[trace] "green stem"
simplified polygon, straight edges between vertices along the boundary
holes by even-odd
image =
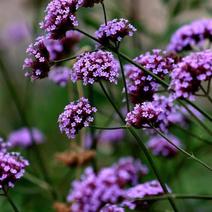
[[[52,65],[57,64],[55,63],[60,63],[65,62],[71,60],[75,60],[78,56],[79,55],[74,55],[76,56],[73,56],[66,58],[58,60],[53,61],[51,64]]]
[[[8,190],[7,192],[6,189],[3,187],[4,196],[6,197],[9,203],[13,209],[14,212],[19,212],[18,208],[17,207],[11,198],[8,194]]]
[[[107,18],[105,6],[103,0],[101,2],[101,3],[103,11],[104,16],[104,20],[106,26],[107,24]]]
[[[189,157],[190,158],[191,158],[195,161],[207,168],[208,170],[212,171],[212,168],[209,166],[204,162],[199,159],[192,154],[189,153],[180,147],[176,145],[166,137],[163,133],[153,126],[151,125],[152,128],[162,137],[169,143],[172,145],[181,152],[185,155]]]
[[[108,128],[106,127],[94,126],[90,126],[90,128],[98,129],[103,130],[114,130],[121,129],[125,129],[128,127],[126,126],[112,127]]]
[[[133,128],[129,127],[127,128],[134,137],[144,153],[146,157],[147,158],[150,165],[153,170],[153,171],[161,185],[161,186],[163,189],[164,193],[168,194],[169,193],[166,187],[165,183],[163,183],[162,178],[160,176],[158,171],[150,154],[148,151],[148,150],[142,141]],[[124,124],[125,124],[125,122],[124,118],[116,106],[113,101],[107,93],[107,92],[104,87],[101,81],[100,80],[100,85],[104,93],[108,100],[114,108],[117,113],[120,117]],[[176,212],[178,211],[174,202],[172,198],[168,198],[169,201],[174,211]]]
[[[212,102],[212,98],[210,96],[201,84],[200,87],[203,92],[210,102],[211,104]]]

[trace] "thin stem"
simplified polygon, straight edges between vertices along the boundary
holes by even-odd
[[[8,194],[8,190],[7,192],[6,190],[3,186],[3,191],[5,196],[13,209],[14,212],[19,212],[19,211],[17,207],[11,198]]]
[[[200,87],[203,92],[210,102],[211,104],[212,102],[212,98],[210,96],[201,84]]]
[[[193,137],[198,139],[210,145],[212,145],[212,142],[197,135],[193,133],[188,130],[187,130],[184,128],[178,125],[175,125],[175,127],[179,128],[179,129],[187,134],[192,136]]]
[[[105,6],[103,0],[101,2],[101,3],[103,11],[104,17],[105,25],[107,25],[107,16]]]
[[[181,100],[180,103],[188,112],[199,124],[201,127],[202,125],[203,130],[204,128],[205,130],[208,134],[212,135],[212,133],[210,129],[195,115],[187,106],[188,105],[184,104]]]
[[[162,137],[169,143],[172,145],[181,152],[185,155],[189,157],[190,158],[191,158],[195,161],[207,168],[208,170],[212,171],[212,168],[209,166],[204,162],[199,159],[192,154],[189,153],[180,147],[176,145],[166,137],[163,133],[153,126],[151,125],[152,128]]]
[[[123,122],[125,123],[125,119],[124,118],[117,107],[116,106],[115,104],[108,94],[102,82],[100,80],[99,82],[100,86],[105,95],[115,110]]]
[[[126,126],[112,127],[107,128],[107,127],[94,126],[90,126],[90,128],[92,128],[102,130],[114,130],[121,129],[125,129],[128,127]]]
[[[207,87],[207,93],[209,96],[210,91],[211,81],[211,79],[209,79]]]
[[[161,185],[161,186],[163,189],[164,193],[168,194],[169,193],[166,187],[165,183],[163,183],[162,178],[160,176],[158,171],[150,154],[148,151],[148,150],[142,141],[133,128],[129,127],[127,128],[134,137],[136,140],[138,144],[141,148],[145,155],[148,160],[149,163],[153,170],[153,171]],[[117,113],[120,117],[120,118],[123,122],[125,125],[125,121],[124,118],[121,113],[120,113],[118,109],[113,101],[107,93],[107,92],[104,87],[101,81],[100,80],[100,85],[105,95],[111,104],[114,108]],[[168,198],[169,201],[174,211],[176,212],[178,211],[174,202],[172,198]]]
[[[53,61],[51,65],[58,63],[67,62],[65,61],[74,60],[78,57],[78,55],[74,55],[76,56],[73,56],[59,60],[57,60]]]
[[[164,192],[164,193],[168,194],[169,193],[167,188],[160,175],[151,156],[151,155],[145,145],[135,131],[132,127],[128,127],[128,129],[130,132],[134,137],[138,143],[139,145],[142,149],[146,157],[147,158],[150,165],[153,170],[153,171],[157,178]],[[168,197],[168,199],[174,211],[178,211],[175,204],[173,199],[172,197]]]
[[[125,76],[124,69],[121,59],[119,52],[119,44],[117,47],[117,53],[119,61],[121,71],[122,77],[123,82],[125,91],[125,95],[127,107],[127,111],[129,112],[130,110],[129,100],[127,87],[126,80]]]

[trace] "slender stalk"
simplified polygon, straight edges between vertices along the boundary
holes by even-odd
[[[163,183],[162,178],[160,176],[158,171],[150,154],[148,151],[148,150],[142,141],[133,128],[129,127],[128,128],[127,128],[132,135],[133,135],[137,142],[139,146],[140,146],[146,157],[147,158],[150,165],[153,170],[153,171],[161,185],[164,191],[164,193],[168,194],[169,193],[166,187],[165,183]],[[120,118],[123,122],[125,125],[125,121],[124,118],[121,113],[120,113],[118,109],[113,101],[107,93],[107,92],[104,87],[101,81],[100,80],[100,85],[104,93],[108,100],[114,108],[117,113],[120,117]],[[175,212],[177,212],[178,211],[174,202],[172,198],[168,198],[170,204]]]
[[[121,59],[120,55],[118,49],[119,51],[119,44],[117,47],[117,54],[119,61],[121,71],[122,77],[123,82],[125,91],[125,95],[127,107],[127,111],[129,112],[130,110],[129,100],[127,87],[126,80],[125,76],[124,69]]]
[[[59,60],[56,60],[51,63],[51,65],[58,63],[67,62],[65,61],[74,60],[78,57],[78,55],[74,55],[76,56],[73,56]]]
[[[13,209],[14,212],[19,212],[18,208],[17,207],[11,198],[8,194],[8,191],[3,187],[4,196],[6,197],[9,203]]]
[[[201,84],[200,87],[203,92],[210,102],[211,104],[212,102],[212,98],[210,96]]]
[[[125,129],[128,127],[126,126],[112,127],[108,128],[106,127],[94,126],[90,126],[90,128],[98,129],[103,130],[114,130],[121,129]]]
[[[107,16],[105,6],[103,0],[101,2],[101,3],[103,11],[104,17],[105,25],[107,25]]]
[[[212,171],[212,168],[209,166],[204,162],[199,159],[192,154],[189,153],[180,147],[176,145],[171,141],[160,131],[158,129],[151,125],[151,126],[155,131],[156,132],[162,137],[169,143],[172,145],[181,152],[185,155],[189,157],[190,158],[191,158],[195,161],[207,168],[208,170]]]

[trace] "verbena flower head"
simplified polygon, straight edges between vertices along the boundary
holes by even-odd
[[[30,71],[26,72],[25,76],[30,77],[34,80],[43,78],[47,76],[50,69],[50,64],[49,53],[44,43],[46,38],[43,36],[41,36],[36,39],[35,43],[29,45],[29,46],[26,51],[29,57],[25,59],[23,67],[25,69],[30,69]]]
[[[173,156],[177,155],[178,151],[175,147],[166,140],[160,136],[155,136],[150,139],[147,144],[148,148],[151,149],[152,153],[157,156],[169,157],[173,157]],[[176,146],[181,147],[181,142],[175,136],[169,135],[168,134],[167,138],[173,142]]]
[[[5,142],[0,136],[0,152],[5,153],[7,152],[11,145],[9,144],[11,143]]]
[[[114,204],[107,204],[99,211],[102,212],[125,212],[124,208]]]
[[[153,181],[146,182],[142,184],[137,185],[134,187],[130,188],[126,191],[125,192],[125,199],[123,203],[121,203],[125,206],[131,208],[129,209],[134,209],[138,206],[143,206],[148,205],[148,202],[142,201],[143,198],[153,196],[157,196],[163,194],[164,194],[163,188],[162,188],[160,184],[157,180],[153,180]],[[140,198],[140,202],[139,200]]]
[[[127,89],[133,103],[140,103],[148,100],[152,100],[153,94],[159,89],[159,85],[152,76],[149,75],[145,73],[141,70],[135,66],[130,64],[128,64],[124,66],[126,73]],[[139,56],[139,57],[135,58],[134,61],[161,78],[164,78],[167,74],[171,72],[175,66],[175,61],[176,63],[177,59],[176,55],[168,53],[164,51],[158,49],[154,49],[152,52],[148,52]]]
[[[96,32],[95,34],[98,39],[99,39],[101,43],[106,43],[110,41],[115,42],[119,42],[126,36],[133,36],[134,32],[136,31],[135,27],[130,24],[129,21],[122,18],[120,19],[114,19],[110,21],[107,22],[107,25],[103,24],[100,27]]]
[[[100,80],[104,80],[108,81],[112,83],[117,83],[117,81],[119,74],[119,67],[118,63],[113,56],[112,53],[100,50],[93,52],[88,52],[83,54],[78,57],[76,62],[73,67],[73,75],[76,77],[73,77],[73,81],[78,80],[82,80],[84,85],[91,84],[95,82]]]
[[[51,35],[52,38],[56,39],[60,38],[64,36],[66,32],[73,28],[73,27],[78,26],[78,22],[76,17],[75,14],[76,10],[77,0],[52,0],[48,5],[45,11],[46,15],[43,22],[40,23],[41,28]]]
[[[21,157],[19,153],[13,153],[15,152],[9,153],[0,152],[0,189],[2,189],[4,187],[14,187],[14,184],[24,175],[25,169],[29,164],[28,161]]]
[[[193,99],[195,94],[199,89],[201,82],[204,81],[210,80],[212,75],[212,50],[208,50],[200,52],[192,53],[189,55],[183,58],[182,60],[173,71],[171,74],[171,81],[170,88],[174,93],[174,97],[179,98],[188,98],[192,100]]]
[[[135,161],[131,158],[126,158],[128,159],[123,159],[119,162],[110,167],[101,169],[96,175],[92,169],[93,168],[87,168],[82,176],[80,180],[74,181],[72,184],[72,188],[68,197],[68,202],[72,203],[71,206],[71,211],[76,212],[80,211],[85,212],[89,211],[92,212],[100,211],[103,206],[108,203],[114,204],[122,197],[124,193],[124,189],[127,185],[131,185],[138,177],[146,173],[146,167],[139,162]]]
[[[192,23],[185,25],[180,28],[174,33],[168,46],[168,50],[179,52],[186,50],[191,50],[194,48],[203,48],[207,40],[212,41],[212,19],[203,19],[201,20],[197,20],[192,22]]]
[[[137,128],[141,128],[146,125],[153,124],[154,126],[157,121],[158,117],[162,110],[159,106],[159,108],[157,108],[151,103],[153,102],[145,102],[141,104],[136,104],[136,105],[131,112],[128,113],[125,120],[126,120],[127,125],[132,125],[132,126]]]
[[[94,113],[98,110],[96,108],[91,106],[87,98],[81,97],[78,101],[74,102],[72,102],[65,107],[63,113],[61,113],[58,119],[59,126],[61,133],[64,133],[70,139],[76,138],[75,137],[75,136],[79,131],[81,129],[84,127],[88,127],[91,122],[93,122],[94,118],[93,117]]]
[[[95,3],[99,3],[104,1],[102,0],[78,0],[77,7],[77,8],[82,7],[93,7]]]
[[[26,148],[30,147],[34,144],[40,144],[44,142],[44,137],[42,133],[38,129],[34,128],[33,127],[30,134],[30,130],[27,128],[21,128],[21,129],[14,131],[13,132],[9,134],[7,142],[9,143],[11,147],[17,147]]]
[[[124,130],[122,129],[119,129],[115,130],[108,130],[102,131],[98,139],[100,141],[98,142],[105,143],[115,143],[121,141],[124,137]]]
[[[53,81],[53,82],[62,87],[66,86],[69,80],[70,82],[71,78],[71,72],[72,70],[66,67],[65,67],[59,66],[61,67],[56,67],[51,70],[48,75],[49,80]]]

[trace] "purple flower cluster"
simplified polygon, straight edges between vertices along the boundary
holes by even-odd
[[[25,171],[25,168],[29,165],[28,161],[21,157],[19,153],[13,153],[15,152],[10,153],[0,152],[0,189],[2,189],[4,187],[14,187],[15,182],[23,176]]]
[[[82,7],[93,7],[95,3],[99,3],[104,1],[102,0],[78,0],[77,7],[77,8]]]
[[[124,208],[114,204],[107,204],[99,211],[102,212],[124,212],[125,211]]]
[[[143,102],[147,100],[152,100],[153,95],[157,90],[158,92],[159,85],[152,76],[149,75],[145,73],[141,70],[133,65],[129,64],[125,65],[125,66],[127,85],[127,89],[133,103],[139,103]],[[175,61],[176,63],[177,59],[176,55],[157,49],[154,49],[152,52],[148,52],[139,56],[139,57],[135,58],[134,61],[161,78],[164,78],[167,74],[171,72],[175,66]]]
[[[136,30],[129,22],[129,21],[122,18],[120,19],[114,19],[110,21],[107,22],[107,24],[102,24],[95,34],[101,43],[107,43],[110,41],[115,42],[119,42],[126,36],[133,36],[133,35]]]
[[[171,81],[170,88],[174,93],[174,97],[177,98],[185,98],[194,99],[194,95],[199,89],[201,82],[204,81],[210,80],[212,75],[212,50],[207,50],[205,51],[193,53],[183,58],[181,62],[177,64],[177,67],[175,68],[171,74]]]
[[[145,102],[141,104],[136,104],[136,105],[131,112],[128,113],[125,120],[126,120],[127,125],[131,125],[136,128],[141,128],[145,126],[145,125],[149,125],[151,124],[155,125],[156,122],[157,124],[158,117],[162,110],[160,107],[158,108],[155,107],[152,102]]]
[[[49,80],[53,81],[53,82],[62,87],[66,86],[66,85],[71,79],[71,74],[72,70],[66,67],[55,67],[49,72],[48,76]]]
[[[152,153],[157,156],[169,157],[173,157],[173,156],[177,155],[178,151],[173,145],[168,142],[163,138],[160,136],[155,136],[150,139],[147,144],[148,148],[151,149]],[[173,142],[176,146],[181,147],[181,142],[175,137],[171,135],[168,135],[167,138]]]
[[[64,36],[66,32],[75,27],[78,26],[78,22],[75,13],[76,12],[77,0],[52,0],[48,5],[45,11],[46,15],[43,21],[43,22],[40,23],[40,27],[50,34],[51,38],[57,39],[60,38]]]
[[[93,117],[94,113],[98,110],[96,108],[91,106],[87,98],[82,97],[76,102],[72,102],[65,107],[63,113],[61,113],[58,119],[59,127],[61,132],[66,134],[69,139],[73,139],[78,132],[78,131],[84,127],[88,127],[91,122],[93,122],[94,118]]]
[[[0,136],[0,152],[5,153],[7,152],[11,145],[9,144],[11,143],[5,142],[4,141]]]
[[[194,21],[191,23],[183,26],[176,31],[172,37],[170,42],[167,48],[172,51],[180,52],[184,50],[191,50],[194,48],[203,48],[206,40],[212,41],[212,19],[201,19],[203,20],[198,20]]]
[[[17,147],[26,148],[30,147],[35,144],[40,144],[44,142],[44,137],[43,135],[38,129],[34,128],[31,131],[27,128],[21,128],[21,129],[14,131],[13,132],[9,134],[8,138],[7,143],[9,143],[11,147]]]
[[[23,68],[26,69],[32,69],[26,73],[26,76],[29,77],[34,80],[43,78],[48,76],[48,72],[50,71],[50,67],[52,63],[54,60],[58,60],[63,58],[71,52],[76,44],[80,41],[81,37],[79,33],[77,32],[71,31],[67,31],[65,37],[59,40],[50,39],[48,36],[42,36],[37,38],[35,43],[29,45],[26,52],[27,52],[28,56],[25,60],[24,63]]]
[[[88,52],[83,54],[78,57],[76,62],[73,67],[73,81],[80,80],[82,80],[84,85],[91,84],[99,80],[106,80],[111,82],[112,83],[117,83],[117,81],[119,74],[119,67],[118,63],[114,58],[112,54],[112,53],[100,50],[93,52]]]
[[[138,161],[135,161],[131,158],[124,158],[116,164],[110,167],[101,169],[96,175],[92,169],[93,168],[87,168],[82,176],[80,180],[73,182],[71,191],[67,198],[71,205],[71,211],[76,212],[80,211],[85,212],[91,212],[100,211],[102,207],[109,203],[114,204],[119,201],[123,197],[124,193],[124,188],[128,185],[134,183],[136,178],[137,180],[139,176],[146,174],[147,168]]]

